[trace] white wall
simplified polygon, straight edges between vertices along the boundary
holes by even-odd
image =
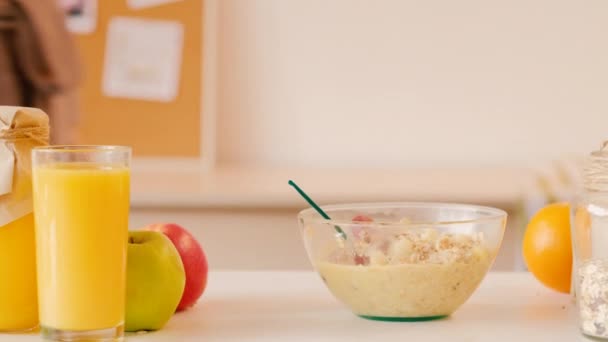
[[[338,166],[358,165],[364,161],[376,166],[457,164],[490,164],[521,163],[576,153],[586,153],[608,137],[608,0],[502,0],[366,0],[220,0],[219,50],[218,155],[220,161],[261,162],[271,164]]]

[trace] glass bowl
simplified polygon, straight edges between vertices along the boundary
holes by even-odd
[[[323,219],[313,208],[300,211],[298,218],[304,242],[310,261],[334,296],[359,316],[370,319],[396,321],[415,321],[435,319],[450,315],[466,301],[479,285],[495,260],[503,238],[507,215],[504,211],[494,208],[460,204],[428,203],[364,203],[326,206],[322,208],[332,220]]]

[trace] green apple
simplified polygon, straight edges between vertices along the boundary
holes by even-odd
[[[161,329],[168,321],[175,312],[183,293],[185,285],[185,271],[179,254],[170,239],[161,233],[150,231],[130,231],[129,236],[127,266],[127,285],[125,331],[154,330]]]

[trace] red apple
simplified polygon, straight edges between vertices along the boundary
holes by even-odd
[[[181,257],[185,272],[186,280],[184,291],[180,303],[178,304],[177,311],[182,311],[194,305],[204,292],[206,286],[208,274],[208,265],[206,257],[201,246],[192,235],[185,228],[173,223],[164,223],[162,224],[154,224],[144,227],[143,230],[155,231],[163,233],[172,241]]]

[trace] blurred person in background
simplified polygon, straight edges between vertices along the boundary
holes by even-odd
[[[51,118],[51,141],[56,144],[72,144],[77,142],[77,125],[79,116],[78,87],[80,80],[80,68],[77,50],[72,37],[66,27],[64,14],[60,8],[57,0],[0,0],[0,105],[24,106],[42,108]]]

